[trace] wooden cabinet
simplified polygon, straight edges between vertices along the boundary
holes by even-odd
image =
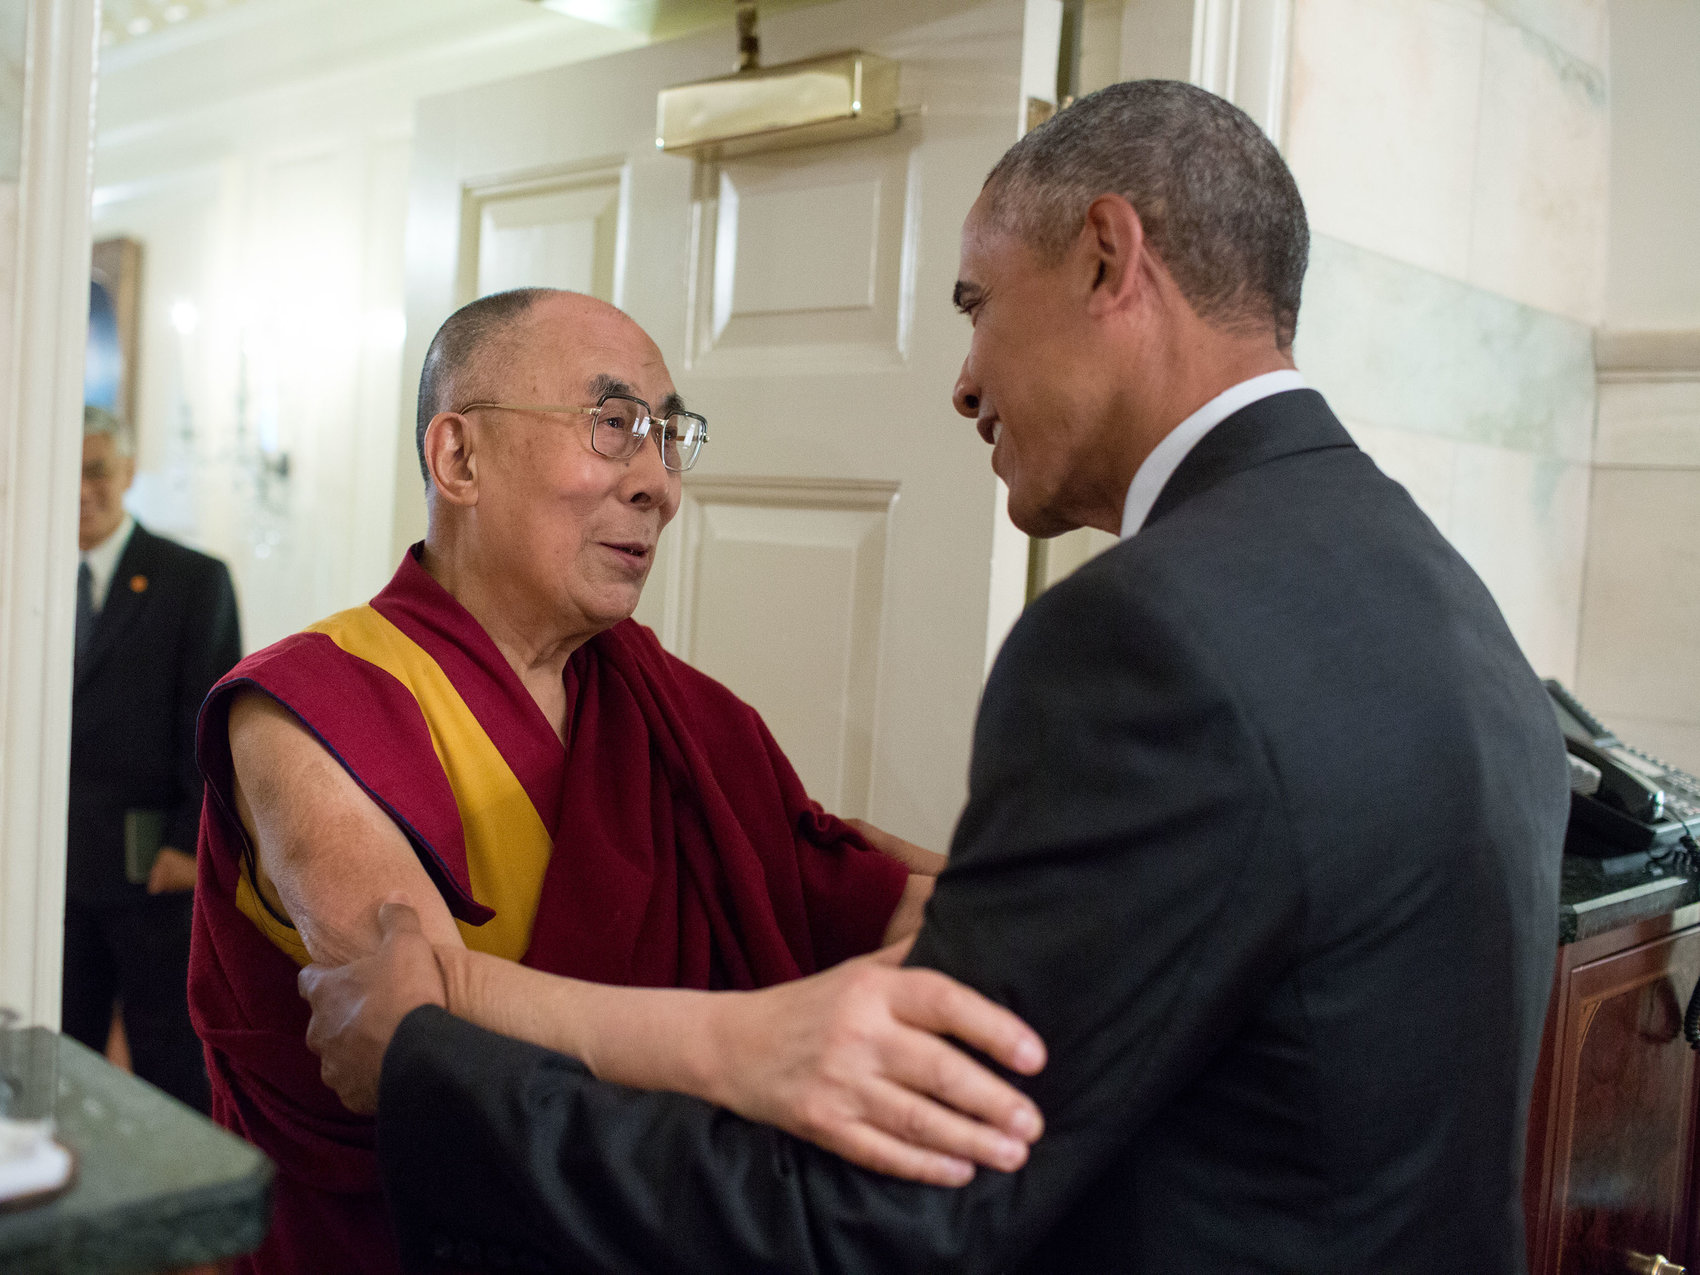
[[[1654,1270],[1657,1256],[1700,1273],[1700,1211],[1696,1207],[1696,1113],[1700,1090],[1700,1061],[1682,1036],[1682,1016],[1700,973],[1700,908],[1690,908],[1561,947],[1530,1118],[1526,1193],[1531,1275],[1623,1275]]]

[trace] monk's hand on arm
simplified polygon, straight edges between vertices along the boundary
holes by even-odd
[[[909,868],[910,876],[883,934],[883,942],[887,945],[912,939],[920,928],[925,906],[931,894],[934,880],[947,862],[945,857],[887,832],[861,819],[847,819],[847,823],[865,838],[874,849]]]
[[[1043,1127],[1040,1112],[1028,1097],[945,1039],[952,1036],[1019,1074],[1034,1074],[1044,1066],[1045,1050],[1038,1036],[1013,1013],[936,970],[899,967],[908,945],[903,943],[804,979],[755,992],[720,995],[711,1027],[713,1099],[749,1118],[772,1124],[874,1170],[941,1186],[961,1185],[972,1179],[977,1164],[1008,1171],[1021,1167]]]
[[[846,819],[846,823],[858,832],[877,851],[903,864],[914,875],[936,877],[946,864],[946,857],[891,834],[861,819]]]
[[[152,894],[192,891],[196,881],[196,860],[194,855],[168,846],[160,848],[150,872],[146,887],[147,893]]]
[[[413,908],[401,896],[384,902],[378,910],[379,945],[371,954],[335,968],[310,963],[298,975],[298,987],[313,1009],[305,1041],[321,1059],[321,1078],[350,1110],[364,1114],[375,1113],[383,1056],[403,1017],[423,1004],[447,1005],[446,988],[433,949]]]

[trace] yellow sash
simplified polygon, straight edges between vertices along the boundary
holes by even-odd
[[[467,947],[516,961],[527,951],[544,875],[553,848],[550,836],[524,788],[439,665],[421,647],[369,605],[341,611],[306,630],[326,635],[347,653],[383,669],[408,688],[423,713],[435,751],[454,796],[462,824],[472,896],[495,911],[495,916],[479,927],[456,921]],[[254,886],[243,873],[235,903],[273,944],[302,966],[311,960],[295,929],[280,923],[262,903]],[[279,912],[283,911],[274,889],[262,872],[258,888]]]

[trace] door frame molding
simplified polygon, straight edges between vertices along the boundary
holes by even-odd
[[[81,454],[80,418],[87,323],[92,159],[92,97],[96,74],[97,5],[81,0],[27,0],[20,168],[15,187],[0,173],[0,199],[16,194],[16,235],[11,258],[0,266],[0,376],[0,1000],[32,1022],[56,1028],[60,1011],[78,488]]]
[[[1190,81],[1231,101],[1254,119],[1279,149],[1284,144],[1294,0],[1195,0]]]

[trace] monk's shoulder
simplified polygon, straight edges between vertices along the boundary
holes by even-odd
[[[303,723],[327,747],[334,751],[339,740],[371,731],[414,727],[421,713],[411,690],[378,662],[363,656],[347,639],[347,632],[367,607],[339,613],[269,645],[246,657],[214,687],[202,709],[205,725],[224,725],[231,705],[256,696],[269,699]]]
[[[272,682],[281,677],[291,680],[306,679],[328,672],[347,661],[347,656],[333,639],[316,625],[285,637],[246,656],[221,679],[213,693],[224,691],[239,693],[245,690],[269,689]]]

